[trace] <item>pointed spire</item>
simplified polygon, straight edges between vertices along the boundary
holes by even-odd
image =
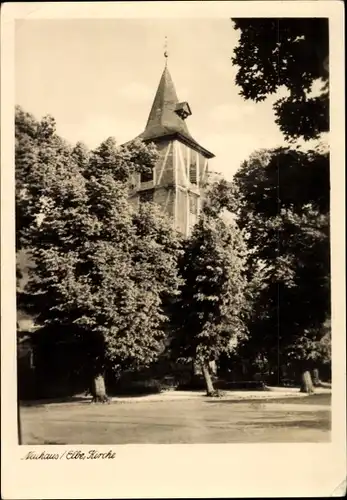
[[[185,135],[190,136],[186,123],[176,112],[177,106],[179,102],[174,84],[166,64],[165,65],[152,106],[143,136],[145,138],[154,137],[170,133],[179,132]]]
[[[147,122],[145,130],[138,137],[145,141],[150,140],[158,139],[162,137],[175,135],[195,149],[202,152],[206,158],[210,158],[215,156],[197,143],[193,138],[188,130],[185,119],[192,114],[188,102],[179,102],[174,84],[167,66],[168,55],[167,46],[167,41],[166,39],[164,53],[165,61],[165,65],[157,90]]]

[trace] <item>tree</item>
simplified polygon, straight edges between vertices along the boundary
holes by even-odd
[[[207,394],[213,396],[215,392],[210,374],[209,363],[218,359],[222,353],[232,352],[235,348],[239,339],[245,335],[244,315],[246,310],[246,300],[245,295],[246,283],[244,275],[245,257],[245,250],[242,235],[235,224],[225,221],[214,209],[213,199],[219,188],[210,190],[210,195],[203,212],[193,231],[191,238],[186,244],[185,251],[180,263],[181,275],[183,283],[180,289],[181,293],[176,303],[176,314],[175,319],[176,335],[173,342],[173,346],[178,352],[179,357],[191,359],[201,365],[206,385]]]
[[[26,227],[28,227],[32,221],[33,204],[28,189],[28,179],[31,172],[36,169],[36,165],[38,161],[38,138],[39,124],[31,114],[25,112],[20,107],[16,107],[15,120],[15,190],[16,212],[16,248],[19,252],[25,244],[24,236]],[[21,275],[20,269],[16,270]]]
[[[249,230],[249,243],[256,265],[263,264],[266,275],[253,312],[253,326],[252,343],[257,339],[258,348],[263,352],[267,344],[267,354],[274,364],[277,351],[277,365],[280,366],[279,351],[286,358],[289,354],[297,357],[304,371],[321,335],[322,325],[330,313],[329,270],[329,155],[317,147],[315,151],[303,152],[286,149],[255,154],[241,169],[234,180],[245,205],[240,204],[238,217]],[[233,19],[235,29],[240,30],[240,38],[232,59],[233,63],[238,66],[236,81],[244,98],[259,102],[280,90],[286,90],[286,95],[274,102],[275,120],[287,140],[294,142],[301,137],[305,140],[316,139],[329,130],[329,33],[328,20],[323,18],[289,19]],[[305,373],[305,390],[310,390],[310,377]],[[310,345],[311,355],[302,347]]]
[[[317,350],[324,332],[323,326],[330,316],[330,255],[329,224],[329,154],[312,151],[305,153],[287,148],[279,148],[253,154],[241,167],[235,175],[233,189],[236,194],[234,207],[238,223],[245,231],[250,252],[248,265],[251,272],[260,264],[262,274],[252,311],[252,315],[249,327],[251,347],[255,353],[265,355],[273,366],[295,359],[304,374],[312,367],[311,361],[317,358]]]
[[[90,156],[90,152],[85,144],[81,142],[77,142],[75,146],[72,149],[72,153],[71,151],[72,158],[79,168],[81,173],[84,173],[88,167],[89,163]]]
[[[126,147],[117,148],[114,139],[108,139],[89,155],[81,146],[69,147],[56,135],[54,125],[34,143],[37,160],[30,165],[30,177],[26,183],[27,197],[33,202],[25,207],[30,215],[30,224],[25,227],[25,241],[36,265],[35,272],[31,274],[25,295],[26,307],[36,314],[37,323],[46,329],[53,328],[66,332],[78,342],[84,354],[84,364],[88,366],[93,383],[92,392],[96,400],[106,400],[105,370],[111,369],[116,373],[130,366],[135,367],[147,365],[157,358],[163,347],[165,319],[164,303],[167,297],[175,294],[178,284],[176,261],[180,250],[179,238],[171,228],[170,222],[153,205],[145,205],[135,212],[128,200],[131,175],[153,166],[157,158],[156,149],[137,141]]]
[[[235,29],[241,31],[238,46],[234,49],[233,64],[239,66],[235,82],[241,89],[241,96],[259,102],[284,87],[288,95],[279,99],[274,103],[276,122],[287,139],[296,139],[301,137],[305,140],[318,138],[322,132],[327,132],[329,128],[329,33],[328,18],[261,18],[257,19],[243,18],[233,20]],[[313,92],[314,87],[319,87],[318,92]]]

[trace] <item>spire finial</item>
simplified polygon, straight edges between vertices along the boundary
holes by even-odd
[[[168,47],[167,36],[165,36],[164,49],[165,65],[166,66],[167,64],[168,54],[169,56],[168,51]]]

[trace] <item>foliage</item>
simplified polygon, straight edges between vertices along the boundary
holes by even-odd
[[[253,154],[242,166],[235,176],[233,189],[237,196],[233,201],[238,223],[246,233],[250,251],[248,264],[249,276],[253,285],[253,303],[250,321],[250,339],[247,350],[270,359],[273,364],[280,364],[279,353],[283,361],[294,358],[305,361],[319,357],[318,352],[321,348],[321,338],[325,335],[324,326],[330,315],[330,266],[329,213],[329,154],[311,151],[304,153],[286,148],[279,148]]]
[[[97,178],[107,173],[111,175],[114,180],[124,183],[129,183],[132,175],[135,173],[150,172],[153,168],[158,156],[155,146],[152,144],[147,145],[138,139],[118,148],[114,137],[108,137],[97,149],[91,153],[88,167],[86,170],[86,177],[90,177],[94,176]]]
[[[223,178],[219,180],[212,183],[206,187],[206,196],[203,208],[204,214],[210,217],[217,217],[224,213],[225,210],[229,211],[233,211],[234,207],[234,203],[235,195],[233,188],[234,187],[232,183]]]
[[[19,230],[19,246],[29,248],[36,267],[22,297],[28,309],[37,315],[37,323],[47,328],[57,326],[78,340],[89,361],[92,372],[101,373],[107,365],[118,371],[125,367],[146,365],[152,362],[162,350],[165,336],[164,326],[167,316],[164,310],[164,301],[176,293],[179,281],[177,275],[177,260],[180,250],[180,242],[169,221],[152,204],[147,204],[136,212],[128,201],[129,180],[132,174],[153,167],[157,157],[155,149],[138,141],[118,148],[113,139],[108,139],[90,154],[81,143],[71,148],[56,134],[53,118],[38,122],[18,108],[16,116],[16,165],[18,172],[18,192],[26,192],[18,201],[22,209]]]
[[[78,165],[79,169],[82,174],[85,173],[86,170],[89,164],[90,154],[89,150],[85,144],[81,142],[77,142],[75,146],[72,148],[72,152],[71,154],[73,161]]]
[[[289,351],[288,349],[288,359],[295,359],[293,360],[302,359],[312,361],[313,364],[317,363],[322,364],[329,364],[331,361],[331,329],[330,320],[326,320],[324,324],[315,330],[306,330],[303,335],[297,338]]]
[[[248,275],[251,284],[253,305],[250,320],[250,340],[243,345],[243,354],[278,366],[285,361],[327,360],[329,356],[329,338],[325,326],[330,316],[330,269],[329,210],[330,202],[329,169],[329,155],[325,148],[317,147],[315,151],[302,152],[298,149],[281,148],[255,152],[236,174],[232,188],[234,200],[230,202],[238,223],[246,232],[249,252],[248,259]],[[280,91],[286,94],[274,103],[275,120],[286,139],[292,142],[299,138],[306,140],[318,138],[329,129],[329,49],[328,20],[322,18],[298,19],[268,19],[233,19],[235,29],[240,31],[240,38],[232,59],[234,65],[238,66],[236,83],[241,89],[240,93],[244,98],[259,102]]]
[[[176,303],[176,335],[173,344],[181,357],[194,359],[202,364],[213,360],[217,360],[223,352],[230,352],[235,349],[239,339],[245,336],[246,332],[244,321],[246,306],[245,292],[246,288],[245,271],[245,248],[242,235],[235,224],[224,221],[220,215],[210,208],[214,206],[212,197],[218,192],[218,187],[214,186],[211,190],[203,212],[193,231],[191,238],[186,244],[185,251],[180,263],[180,267],[183,283],[180,296]],[[225,189],[223,184],[220,189]]]
[[[328,78],[329,32],[328,19],[322,18],[254,18],[233,19],[235,29],[240,31],[240,37],[238,45],[234,50],[233,63],[239,67],[236,78],[236,83],[241,89],[241,95],[246,99],[261,101],[270,95],[276,93],[279,89],[286,88],[288,95],[275,101],[274,107],[276,122],[287,139],[296,139],[301,137],[306,140],[319,137],[322,132],[329,131],[329,97]],[[318,96],[313,93],[313,88],[319,86]]]

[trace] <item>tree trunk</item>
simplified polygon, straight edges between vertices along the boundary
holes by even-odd
[[[307,370],[303,372],[302,377],[301,387],[300,392],[311,394],[314,393],[314,389],[310,372]]]
[[[213,396],[215,392],[212,381],[209,368],[209,364],[205,362],[205,363],[202,364],[202,372],[205,380],[207,392],[207,396]]]
[[[319,371],[317,368],[313,370],[312,375],[312,379],[314,387],[318,387],[322,384],[321,383],[319,375]]]
[[[92,402],[99,402],[104,403],[109,401],[109,399],[106,393],[105,381],[103,373],[99,373],[94,376],[93,380],[92,391]]]

